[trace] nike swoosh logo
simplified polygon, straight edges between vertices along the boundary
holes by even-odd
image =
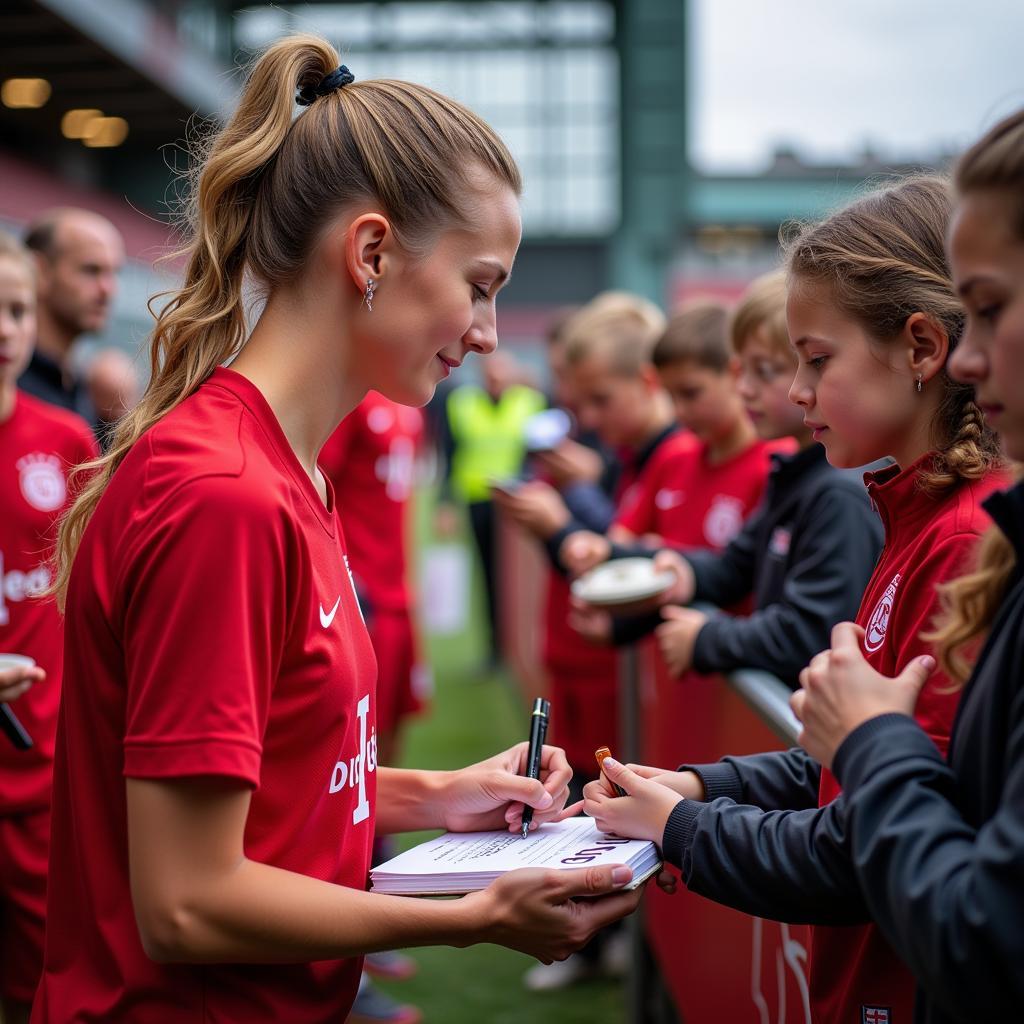
[[[329,613],[325,612],[321,603],[319,610],[321,624],[324,629],[329,628],[334,619],[340,603],[340,594],[333,607]]]

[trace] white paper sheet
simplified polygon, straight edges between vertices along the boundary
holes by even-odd
[[[577,817],[562,822],[545,824],[524,839],[517,833],[498,831],[474,833],[448,833],[420,845],[373,869],[371,876],[373,891],[412,894],[446,894],[476,891],[506,872],[518,868],[570,869],[607,864],[627,864],[634,869],[634,884],[651,874],[660,863],[656,847],[648,841],[625,839],[599,832],[591,818]]]

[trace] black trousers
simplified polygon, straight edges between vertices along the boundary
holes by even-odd
[[[492,661],[497,661],[500,654],[499,629],[499,614],[497,590],[497,557],[495,524],[496,518],[495,509],[491,500],[468,504],[468,509],[471,527],[476,547],[478,551],[484,576],[486,596],[486,614],[490,632],[490,656]]]

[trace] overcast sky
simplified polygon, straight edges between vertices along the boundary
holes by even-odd
[[[811,160],[854,158],[867,141],[881,154],[896,159],[961,149],[1001,115],[1024,104],[1024,0],[692,0],[691,155],[702,169],[755,169],[766,164],[777,143],[790,143]]]

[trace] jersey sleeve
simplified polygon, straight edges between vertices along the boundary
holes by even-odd
[[[817,807],[820,781],[820,766],[802,748],[794,747],[784,751],[772,751],[750,755],[728,756],[709,764],[682,764],[678,771],[694,771],[703,781],[707,802],[723,797],[766,810],[803,809]]]
[[[288,565],[297,563],[296,551],[290,551],[284,514],[233,476],[194,479],[148,515],[147,522],[127,546],[127,567],[121,578],[123,637],[126,684],[124,775],[137,778],[167,778],[203,775],[230,776],[256,788],[259,784],[263,737],[273,685],[282,659],[288,619]]]
[[[819,925],[852,925],[870,920],[848,852],[848,829],[842,797],[825,807],[796,810],[764,810],[722,797],[708,803],[680,799],[666,823],[662,845],[665,859],[679,867],[689,890],[745,913],[776,920]]]

